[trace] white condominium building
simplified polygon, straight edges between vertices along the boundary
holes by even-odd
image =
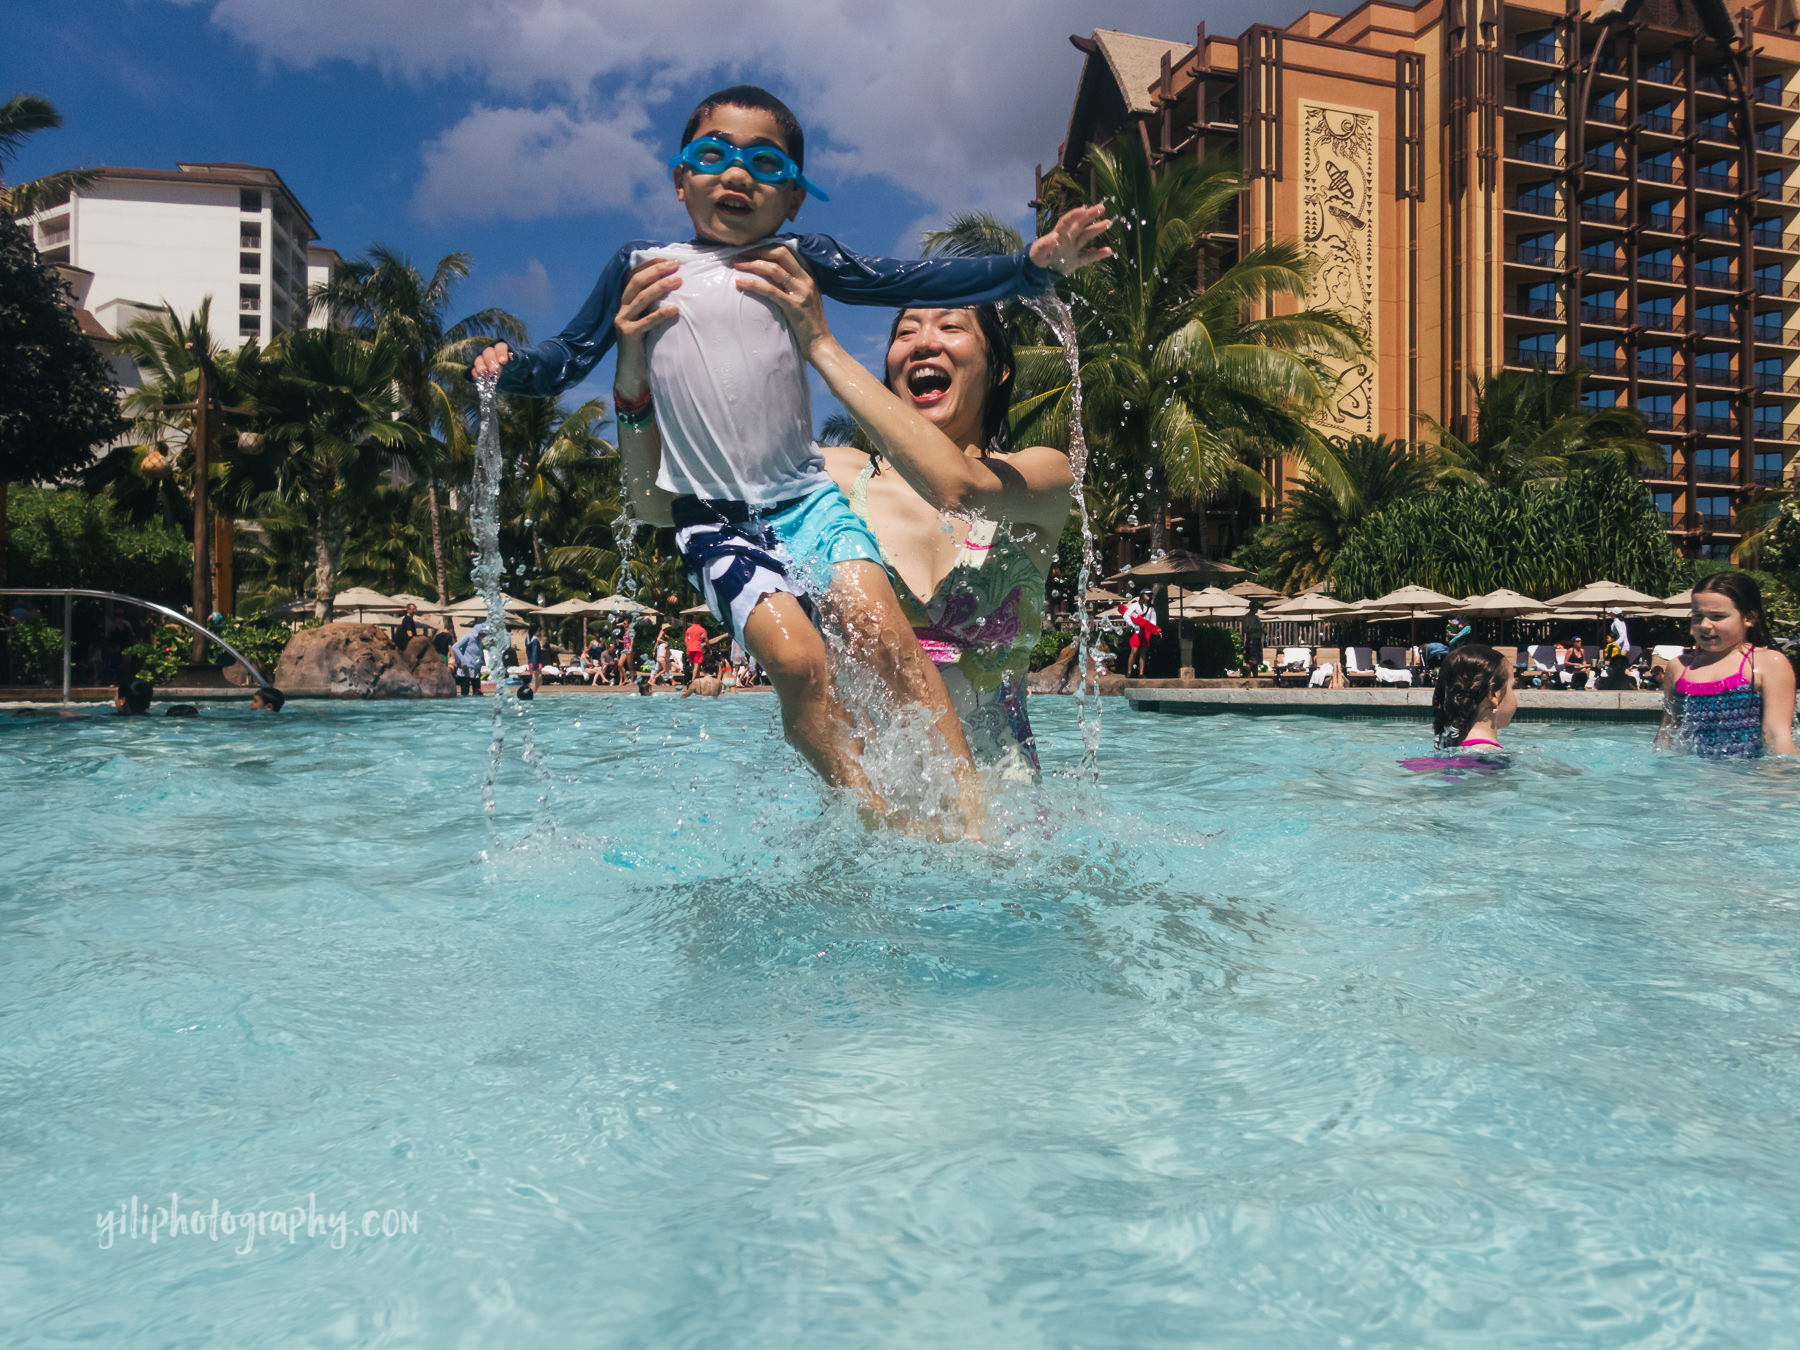
[[[281,331],[315,322],[304,302],[308,284],[325,279],[338,254],[319,245],[310,217],[274,169],[239,163],[179,163],[174,170],[101,167],[90,185],[27,219],[40,255],[76,282],[77,302],[105,331],[115,335],[146,311],[166,305],[184,319],[210,295],[214,335],[227,346],[248,338],[265,344]]]

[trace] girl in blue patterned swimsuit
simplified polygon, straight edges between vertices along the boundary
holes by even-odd
[[[1670,694],[1658,745],[1674,744],[1706,758],[1758,758],[1767,753],[1794,755],[1795,678],[1791,665],[1780,652],[1768,647],[1762,623],[1762,599],[1755,581],[1739,572],[1721,572],[1703,580],[1693,588],[1691,626],[1696,647],[1684,657],[1684,667]]]

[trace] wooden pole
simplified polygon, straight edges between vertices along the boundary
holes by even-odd
[[[209,559],[211,536],[207,509],[208,489],[208,449],[211,426],[210,393],[205,351],[196,351],[197,376],[196,397],[190,438],[193,476],[193,544],[192,611],[195,623],[203,627],[211,616]],[[191,653],[193,665],[203,664],[206,657],[206,640],[197,632],[192,636]]]

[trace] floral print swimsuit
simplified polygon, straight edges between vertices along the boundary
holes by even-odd
[[[1006,777],[1038,779],[1039,763],[1025,705],[1029,656],[1042,631],[1046,583],[1034,559],[991,521],[979,516],[970,519],[968,532],[947,574],[928,598],[922,601],[890,566],[897,597],[925,652],[942,672],[976,761],[999,766]],[[852,509],[867,519],[867,486],[876,469],[873,460],[855,481],[848,496]]]

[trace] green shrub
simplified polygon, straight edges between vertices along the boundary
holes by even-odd
[[[1392,504],[1362,520],[1331,565],[1337,599],[1353,601],[1415,583],[1461,598],[1503,587],[1544,598],[1605,578],[1659,596],[1676,589],[1679,560],[1645,489],[1616,464],[1602,464],[1553,485],[1510,488],[1449,488]]]
[[[242,619],[228,615],[216,630],[218,635],[256,664],[271,669],[277,664],[290,636],[288,629],[276,621],[265,619]],[[219,657],[228,662],[232,660],[222,649],[214,648]]]
[[[1077,641],[1078,634],[1063,630],[1046,629],[1041,634],[1029,657],[1029,669],[1033,671],[1042,669],[1055,661],[1063,649]]]
[[[11,630],[10,645],[14,667],[18,677],[28,682],[52,681],[61,682],[62,630],[60,626],[34,620],[24,620],[16,623]]]
[[[148,680],[159,687],[168,685],[188,664],[191,651],[191,631],[179,625],[165,624],[158,628],[149,641],[128,646],[123,653],[129,675]]]
[[[191,595],[192,557],[190,541],[174,525],[158,520],[135,525],[110,501],[80,492],[22,487],[13,489],[9,501],[9,530],[6,540],[6,577],[14,586],[69,587],[109,590],[172,606],[182,605]]]

